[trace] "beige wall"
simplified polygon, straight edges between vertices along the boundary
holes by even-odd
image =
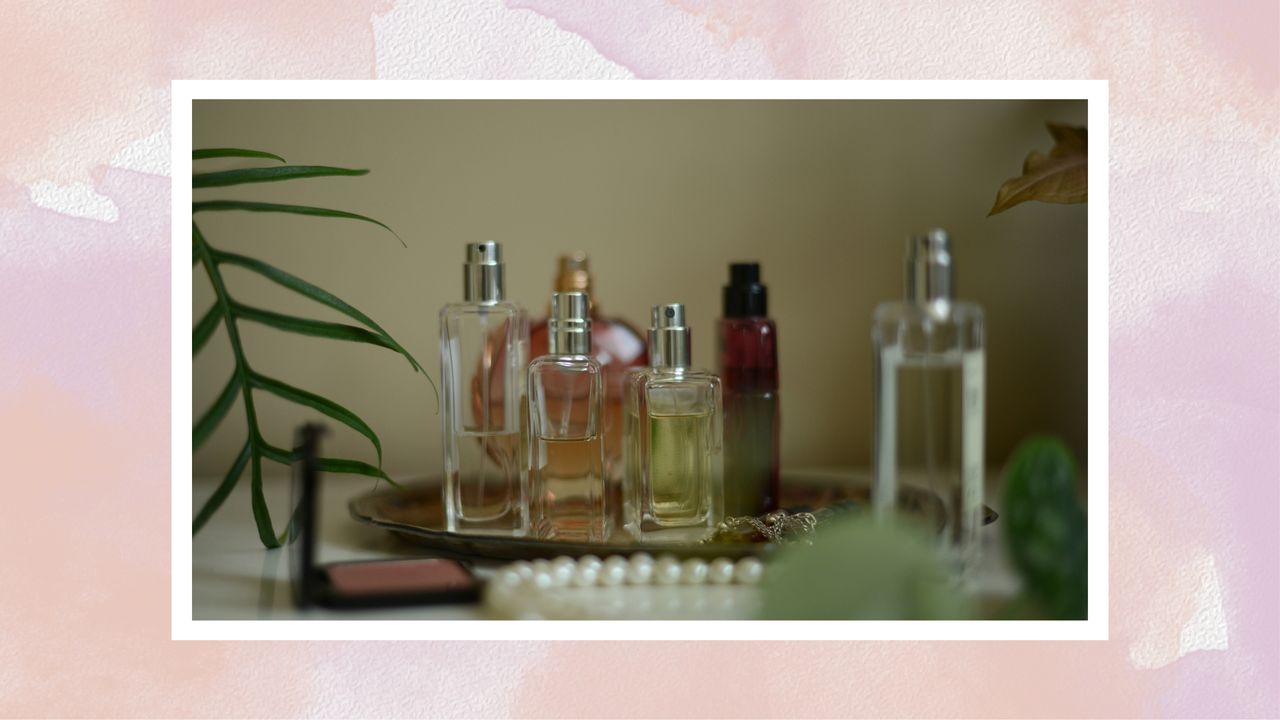
[[[1086,416],[1086,208],[1029,203],[992,218],[984,217],[1002,180],[1017,173],[1028,150],[1049,148],[1045,120],[1084,124],[1084,102],[817,102],[212,101],[195,103],[194,147],[236,146],[270,150],[295,163],[369,167],[370,175],[202,191],[199,198],[240,197],[333,207],[371,215],[396,228],[409,249],[378,228],[351,221],[240,213],[204,215],[200,225],[213,246],[257,256],[325,287],[375,318],[437,375],[437,311],[460,296],[463,243],[494,238],[506,246],[509,295],[539,315],[544,312],[557,252],[581,248],[591,253],[600,308],[642,326],[652,302],[681,300],[689,306],[696,364],[713,365],[713,327],[729,260],[759,259],[780,333],[784,466],[865,465],[869,462],[871,384],[869,318],[874,304],[902,294],[902,241],[908,231],[943,225],[956,238],[960,296],[986,306],[988,342],[988,462],[999,466],[1019,439],[1033,432],[1061,433],[1084,461]],[[383,439],[387,471],[403,475],[435,472],[440,465],[439,423],[430,386],[395,354],[369,346],[298,337],[243,323],[245,347],[254,368],[339,401],[367,420]],[[250,304],[327,319],[340,317],[233,267],[224,270],[232,293]],[[228,343],[221,331],[195,361],[193,401],[197,414],[214,398],[231,372]],[[244,425],[238,405],[195,459],[196,474],[222,474],[243,440]],[[258,409],[268,438],[283,447],[306,413],[263,395]],[[331,435],[327,454],[373,460],[367,441],[342,427]],[[199,314],[213,302],[206,276],[197,268],[193,304]]]

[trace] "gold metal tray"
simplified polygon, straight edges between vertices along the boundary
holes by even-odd
[[[671,546],[639,544],[619,528],[607,543],[598,544],[460,534],[444,531],[442,495],[438,477],[355,498],[349,504],[351,515],[358,521],[386,529],[410,541],[427,547],[441,555],[463,559],[504,561],[586,555],[632,554],[638,552],[669,553],[682,557],[740,557],[768,553],[773,546],[766,543],[720,543]],[[825,508],[839,508],[853,513],[865,511],[869,506],[869,484],[867,479],[836,473],[809,472],[787,475],[782,478],[782,507],[794,511],[815,511]],[[924,488],[906,487],[900,490],[899,507],[939,533],[945,521],[943,503],[937,495]],[[985,507],[984,524],[993,523],[997,514]]]

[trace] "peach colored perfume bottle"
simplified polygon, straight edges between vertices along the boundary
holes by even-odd
[[[580,292],[586,295],[590,304],[592,326],[590,355],[598,361],[603,369],[604,393],[604,420],[605,472],[615,490],[621,475],[622,411],[623,379],[629,368],[646,365],[648,358],[646,341],[639,332],[624,320],[602,316],[593,295],[593,285],[587,256],[582,252],[559,257],[557,274],[554,284],[554,292]],[[550,342],[550,330],[548,321],[544,320],[533,325],[530,332],[530,350],[532,358],[547,353]]]
[[[530,444],[528,480],[532,534],[545,539],[600,543],[606,541],[612,526],[604,473],[603,416],[603,368],[590,353],[592,326],[587,296],[580,292],[553,293],[548,327],[549,351],[532,361],[528,369],[528,435]]]

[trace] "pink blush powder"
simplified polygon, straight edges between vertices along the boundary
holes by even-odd
[[[342,594],[353,595],[388,594],[441,591],[467,588],[474,584],[474,579],[455,561],[439,559],[413,559],[407,560],[337,563],[325,567],[333,587]]]

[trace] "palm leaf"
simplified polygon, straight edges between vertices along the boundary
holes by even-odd
[[[386,339],[396,351],[402,354],[416,371],[423,373],[431,384],[434,392],[436,388],[434,382],[412,355],[392,339],[387,331],[365,314],[336,296],[300,278],[259,260],[236,254],[218,251],[214,257],[219,263],[233,265],[256,272],[262,276],[317,302],[338,311],[363,324]]]
[[[213,494],[205,503],[193,521],[192,531],[193,535],[201,529],[221,506],[234,488],[251,456],[252,444],[247,439],[245,444],[225,477]]]
[[[274,212],[325,217],[361,220],[377,225],[391,232],[403,246],[407,247],[403,240],[392,228],[381,222],[363,215],[349,212],[317,207],[260,202],[229,200],[193,202],[192,209],[194,213],[205,211],[224,211],[235,210],[255,212]]]
[[[193,448],[198,448],[224,419],[239,392],[242,401],[248,433],[245,444],[229,472],[193,521],[193,534],[203,527],[225,500],[249,465],[251,480],[251,504],[259,539],[266,548],[277,547],[288,536],[289,528],[276,535],[263,489],[262,460],[290,465],[294,455],[271,444],[263,436],[258,423],[253,390],[260,390],[315,410],[342,423],[369,439],[382,463],[381,441],[365,421],[337,402],[254,372],[248,365],[239,332],[239,321],[246,320],[293,333],[339,340],[361,342],[391,349],[405,357],[416,371],[423,372],[436,390],[434,382],[413,356],[372,319],[336,296],[291,274],[252,258],[223,252],[211,246],[193,220],[193,264],[204,265],[217,301],[193,327],[193,355],[200,353],[220,323],[225,326],[236,369],[221,394],[193,426]],[[229,294],[219,268],[223,263],[244,267],[353,319],[365,327],[302,318],[244,305]],[[322,166],[286,166],[193,174],[193,189],[314,177],[363,175],[368,171]],[[399,236],[388,226],[372,218],[349,212],[316,207],[233,200],[193,202],[193,212],[234,210],[283,213],[359,220],[375,224]],[[347,458],[319,458],[317,465],[322,472],[364,475],[397,484],[379,467]],[[193,152],[193,159],[220,157],[253,157],[285,161],[274,154],[234,148],[216,148]]]
[[[192,174],[193,189],[219,187],[249,183],[269,182],[329,176],[358,176],[367,174],[369,170],[322,166],[285,166],[281,167],[251,168]]]
[[[370,440],[377,453],[379,468],[382,462],[382,448],[379,438],[366,422],[346,408],[326,398],[289,385],[281,381],[253,372],[250,377],[254,387],[270,393],[285,400],[314,409],[346,425]]]
[[[238,318],[254,322],[285,331],[306,335],[346,341],[369,343],[390,349],[394,349],[383,336],[358,327],[337,323],[301,318],[249,306],[233,302],[233,313]]]
[[[199,352],[215,331],[221,319],[218,306],[215,303],[205,314],[193,329],[193,355]]]
[[[218,397],[196,424],[193,429],[193,451],[199,448],[225,416],[234,403],[237,393],[241,388],[241,376],[239,372],[234,373]]]
[[[274,159],[280,162],[286,162],[284,158],[272,153],[260,151],[236,148],[212,148],[193,150],[192,157],[193,161],[205,159],[229,157]]]

